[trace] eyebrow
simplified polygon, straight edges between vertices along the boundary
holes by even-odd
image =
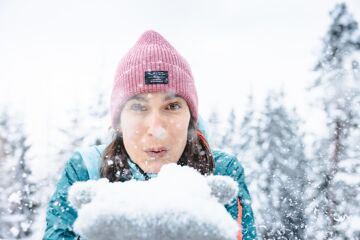
[[[137,100],[145,102],[148,102],[148,98],[147,100],[145,97],[138,95],[131,97],[130,100]],[[163,101],[166,101],[177,98],[178,97],[179,97],[178,95],[168,94],[170,95],[166,95],[163,99]]]

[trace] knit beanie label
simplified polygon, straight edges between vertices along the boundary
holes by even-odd
[[[145,84],[168,84],[168,71],[145,71]]]

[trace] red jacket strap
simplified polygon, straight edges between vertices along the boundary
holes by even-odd
[[[240,229],[237,236],[237,240],[242,240],[242,206],[240,200],[240,198],[236,199],[239,201],[237,201],[238,205],[238,221],[237,221],[240,227]]]

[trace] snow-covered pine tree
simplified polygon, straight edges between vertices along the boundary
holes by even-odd
[[[360,196],[359,181],[360,170],[359,166],[360,116],[360,83],[359,78],[360,34],[357,22],[349,12],[346,5],[342,3],[337,5],[331,13],[332,22],[324,38],[321,53],[314,69],[319,75],[311,89],[321,96],[320,100],[323,104],[323,109],[326,115],[328,132],[328,136],[318,141],[316,145],[320,147],[317,151],[318,168],[314,168],[316,174],[319,178],[312,180],[317,182],[318,187],[314,194],[315,203],[313,212],[317,213],[316,218],[321,227],[316,230],[316,238],[335,239],[351,239],[360,238],[360,225],[354,226],[353,222],[359,219],[360,210],[358,200]]]
[[[110,141],[111,136],[109,136],[109,132],[108,132],[110,125],[109,107],[108,106],[107,101],[105,100],[107,95],[102,92],[100,92],[97,97],[96,100],[95,104],[92,104],[89,108],[88,113],[90,117],[91,121],[89,121],[90,126],[89,126],[92,130],[88,137],[95,145],[105,144],[108,141]]]
[[[47,173],[43,179],[38,179],[40,191],[39,192],[41,196],[39,197],[41,204],[39,211],[42,214],[35,220],[35,224],[39,230],[34,237],[41,238],[44,231],[45,214],[48,202],[54,191],[55,186],[64,168],[66,162],[78,148],[87,147],[91,145],[97,145],[106,143],[111,137],[108,131],[108,127],[110,119],[108,115],[108,107],[105,101],[105,95],[101,92],[94,94],[94,101],[89,103],[89,105],[76,107],[67,110],[66,119],[62,122],[57,122],[51,132],[51,137],[47,147],[47,155],[45,159],[50,161],[46,163]]]
[[[237,130],[238,130],[237,125],[237,121],[236,114],[234,108],[232,108],[229,113],[228,116],[226,126],[226,130],[223,135],[220,143],[221,149],[231,154],[235,154],[236,148],[236,141],[239,137]]]
[[[3,239],[10,236],[13,237],[9,229],[11,229],[11,224],[9,221],[9,217],[11,217],[9,206],[10,205],[8,200],[9,194],[9,187],[11,184],[12,179],[9,177],[9,173],[11,173],[13,163],[9,159],[13,151],[10,143],[10,139],[8,138],[10,129],[10,116],[9,118],[6,108],[5,110],[1,109],[0,116],[0,167],[1,171],[0,180],[0,193],[1,191],[0,198],[0,238]]]
[[[253,99],[253,95],[251,93],[248,97],[246,108],[244,112],[243,117],[238,126],[238,138],[236,138],[234,149],[234,153],[244,167],[247,181],[247,183],[251,193],[257,191],[255,183],[256,183],[256,174],[259,167],[255,160],[254,151],[256,144],[256,113],[254,107]]]
[[[58,127],[57,140],[55,148],[56,156],[59,160],[60,165],[59,170],[62,170],[62,166],[64,165],[64,161],[68,160],[71,155],[79,148],[106,143],[111,137],[109,133],[110,120],[108,106],[105,102],[105,94],[100,92],[96,94],[97,97],[87,106],[69,109],[67,113],[68,119],[67,121],[63,123]]]
[[[236,145],[237,150],[236,151],[237,154],[246,152],[251,149],[251,147],[254,142],[254,141],[256,134],[256,130],[255,126],[256,122],[255,115],[253,99],[253,95],[251,93],[248,97],[248,101],[246,109],[244,113],[244,116],[240,124],[239,132],[240,136],[241,136],[239,141]]]
[[[257,190],[253,194],[254,203],[259,234],[264,239],[305,239],[304,232],[306,222],[306,218],[304,210],[305,205],[303,193],[304,193],[307,183],[306,171],[308,164],[304,151],[303,136],[299,128],[300,121],[294,112],[287,110],[283,103],[283,94],[277,94],[273,93],[268,95],[264,109],[258,123],[257,132],[257,147],[253,149],[259,169],[257,169]]]
[[[219,148],[221,144],[221,140],[223,135],[220,125],[220,123],[219,114],[217,110],[213,109],[207,121],[208,125],[207,123],[208,127],[207,130],[209,138],[209,144],[210,144],[212,148]]]
[[[67,118],[65,121],[57,123],[52,132],[52,138],[54,141],[49,142],[47,159],[51,159],[54,160],[48,163],[47,164],[49,171],[48,176],[41,182],[47,182],[43,186],[44,195],[48,195],[42,200],[44,209],[56,183],[60,177],[65,163],[77,149],[94,145],[105,143],[105,137],[108,129],[106,124],[111,125],[109,124],[110,118],[107,114],[108,114],[107,106],[104,100],[104,94],[98,92],[94,101],[87,106],[75,107],[67,110]]]
[[[36,216],[36,211],[38,204],[34,197],[37,187],[35,183],[30,180],[31,172],[29,165],[29,161],[28,152],[31,147],[28,141],[28,138],[21,124],[17,123],[15,118],[10,116],[7,110],[1,110],[0,117],[0,154],[2,174],[0,176],[0,189],[1,193],[0,204],[0,239],[23,239],[29,236],[33,233],[32,228],[33,221]]]

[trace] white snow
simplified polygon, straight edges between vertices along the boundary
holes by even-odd
[[[237,185],[230,177],[220,176],[212,176],[204,177],[192,168],[179,166],[175,164],[168,164],[163,166],[157,177],[146,181],[134,181],[110,183],[105,178],[98,181],[76,182],[69,191],[69,201],[78,211],[78,217],[74,225],[75,231],[85,238],[90,240],[94,239],[100,240],[115,239],[194,239],[198,240],[205,239],[236,239],[239,226],[226,210],[223,204],[229,202],[237,195],[238,189]]]
[[[20,204],[21,200],[21,192],[19,191],[15,192],[14,192],[9,196],[8,201],[11,203],[15,203]]]
[[[167,134],[167,132],[164,128],[160,127],[156,127],[154,130],[154,134],[153,132],[155,138],[159,139],[163,139],[166,138]]]

